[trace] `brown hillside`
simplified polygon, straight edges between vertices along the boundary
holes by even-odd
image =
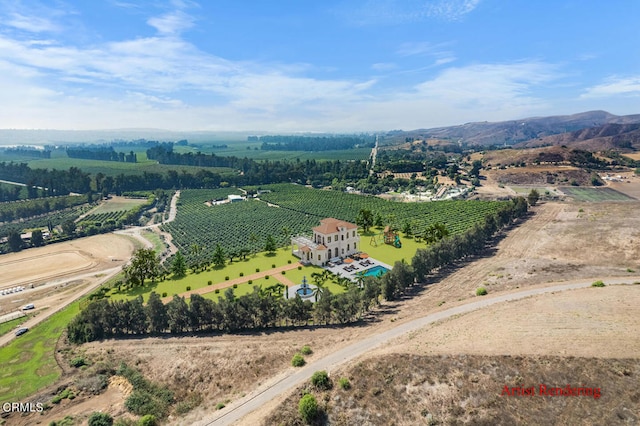
[[[564,145],[572,148],[581,149],[592,151],[599,151],[611,149],[634,150],[640,149],[640,124],[637,123],[633,124],[609,124],[556,135],[549,136],[517,144],[516,147],[524,148],[528,148],[551,145]]]

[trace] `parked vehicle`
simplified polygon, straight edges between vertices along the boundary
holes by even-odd
[[[24,306],[23,305],[22,310],[31,310],[35,308],[34,304],[28,304]]]
[[[16,336],[19,336],[26,333],[29,329],[26,327],[21,327],[23,328],[19,328],[15,333]]]

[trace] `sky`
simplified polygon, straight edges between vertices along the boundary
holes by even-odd
[[[620,115],[640,113],[640,0],[345,0],[198,0],[0,0],[0,129],[63,129],[76,130],[141,128],[176,130],[303,132],[347,132],[440,127],[478,121],[495,121],[602,110]]]

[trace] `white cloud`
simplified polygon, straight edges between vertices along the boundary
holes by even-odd
[[[56,32],[60,30],[60,26],[51,20],[41,16],[28,16],[18,13],[11,13],[5,24],[14,28],[34,33],[47,32]]]
[[[150,18],[147,22],[150,26],[154,27],[161,35],[177,35],[190,28],[194,25],[194,18],[180,10],[176,10],[157,17]]]
[[[581,98],[597,98],[617,96],[621,95],[624,96],[640,96],[640,76],[634,76],[632,77],[612,77],[602,84],[587,88],[585,92],[581,96]]]
[[[437,19],[451,21],[456,21],[473,11],[479,4],[481,0],[367,0],[360,6],[354,8],[351,3],[345,3],[344,7],[338,13],[352,23],[358,25],[376,25],[385,24],[392,25],[422,21],[426,19]]]

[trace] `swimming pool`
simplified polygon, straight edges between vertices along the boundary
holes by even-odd
[[[357,275],[362,276],[381,276],[388,272],[390,270],[389,269],[385,267],[380,265],[377,265],[373,267],[364,271],[358,272]]]

